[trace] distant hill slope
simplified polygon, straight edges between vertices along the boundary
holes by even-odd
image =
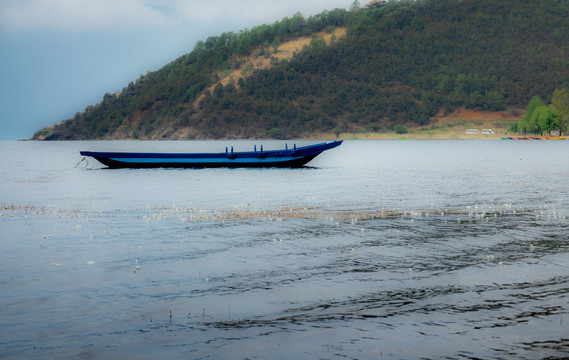
[[[534,94],[548,100],[554,89],[569,83],[569,2],[556,0],[419,0],[415,1],[390,1],[386,5],[350,11],[339,9],[323,12],[307,19],[298,14],[271,25],[263,25],[238,33],[225,33],[197,43],[194,50],[155,72],[151,72],[126,86],[120,94],[105,94],[102,102],[53,127],[42,129],[34,135],[34,139],[160,139],[306,137],[319,133],[372,132],[391,131],[396,124],[424,126],[460,107],[494,111],[512,107],[524,107]]]

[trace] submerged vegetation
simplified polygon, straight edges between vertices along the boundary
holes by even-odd
[[[239,220],[282,221],[288,219],[316,219],[332,223],[339,227],[340,222],[354,225],[361,221],[401,218],[406,219],[436,217],[443,219],[450,217],[463,216],[452,220],[459,222],[487,222],[490,218],[497,217],[529,214],[538,218],[544,215],[544,208],[534,209],[512,208],[511,204],[503,204],[485,203],[472,206],[439,209],[430,207],[419,209],[383,208],[377,209],[341,211],[315,206],[290,205],[272,208],[253,208],[247,204],[234,205],[224,209],[216,209],[168,206],[115,209],[110,212],[111,216],[129,216],[143,221],[147,223],[155,221],[172,220],[182,222],[219,222]],[[0,211],[16,217],[55,216],[65,219],[83,218],[88,221],[94,214],[90,211],[74,207],[68,208],[58,208],[51,206],[36,206],[28,204],[12,204],[2,203],[0,207]],[[566,220],[566,215],[553,211],[553,217]]]
[[[415,1],[389,1],[382,6],[360,7],[355,3],[350,10],[336,9],[305,18],[299,13],[270,25],[262,25],[236,33],[224,33],[198,42],[193,51],[129,84],[118,94],[105,94],[101,102],[54,126],[52,131],[41,130],[34,135],[34,139],[112,139],[123,138],[162,139],[286,137],[303,137],[318,133],[377,132],[393,131],[396,126],[428,126],[436,117],[451,113],[459,107],[494,111],[523,107],[534,94],[548,101],[554,90],[569,82],[569,46],[566,40],[569,36],[569,4],[555,0],[419,0]],[[290,56],[283,56],[286,45],[301,39],[303,45],[292,50]]]

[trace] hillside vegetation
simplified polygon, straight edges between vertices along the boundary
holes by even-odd
[[[415,1],[391,1],[383,6],[359,9],[326,11],[306,19],[300,13],[270,25],[263,25],[236,33],[225,33],[197,43],[193,51],[129,84],[118,94],[105,94],[101,102],[52,127],[40,130],[33,136],[37,139],[119,139],[272,138],[313,137],[317,134],[378,133],[392,131],[396,125],[421,128],[435,127],[439,119],[464,108],[491,111],[526,107],[528,100],[537,95],[547,100],[556,88],[569,84],[569,2],[560,0],[419,0]]]

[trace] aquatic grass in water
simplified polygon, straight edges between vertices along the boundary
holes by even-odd
[[[176,218],[182,221],[215,221],[260,219],[272,221],[286,219],[319,219],[332,221],[337,220],[350,220],[352,224],[362,220],[400,217],[409,219],[433,216],[441,216],[462,215],[466,217],[457,217],[456,222],[481,220],[488,221],[489,217],[506,216],[514,216],[518,214],[532,214],[537,219],[544,216],[551,218],[565,220],[566,217],[562,211],[548,210],[547,206],[536,209],[517,208],[513,210],[511,204],[496,205],[492,204],[475,205],[452,209],[453,208],[437,209],[429,208],[406,210],[398,208],[392,209],[347,211],[331,210],[325,210],[316,206],[282,206],[277,209],[253,209],[243,205],[234,205],[227,209],[181,208],[174,205],[170,207],[150,207],[126,209],[116,209],[105,216],[127,216],[131,214],[146,221]],[[33,216],[39,214],[45,214],[72,217],[88,217],[89,212],[75,208],[60,209],[53,207],[36,207],[32,205],[14,204],[3,204],[1,209],[16,212],[22,211]],[[90,214],[100,216],[101,212]]]

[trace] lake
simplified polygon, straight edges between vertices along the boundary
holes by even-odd
[[[79,150],[194,152],[223,152],[228,145],[241,152],[263,144],[266,150],[284,148],[284,141],[231,141],[1,142],[0,177],[0,358],[154,359],[158,357],[223,359],[266,358],[351,358],[358,359],[475,358],[514,359],[566,357],[569,353],[569,141],[378,141],[353,140],[318,156],[303,169],[106,169],[92,158],[82,162]],[[316,142],[287,141],[300,146]]]

